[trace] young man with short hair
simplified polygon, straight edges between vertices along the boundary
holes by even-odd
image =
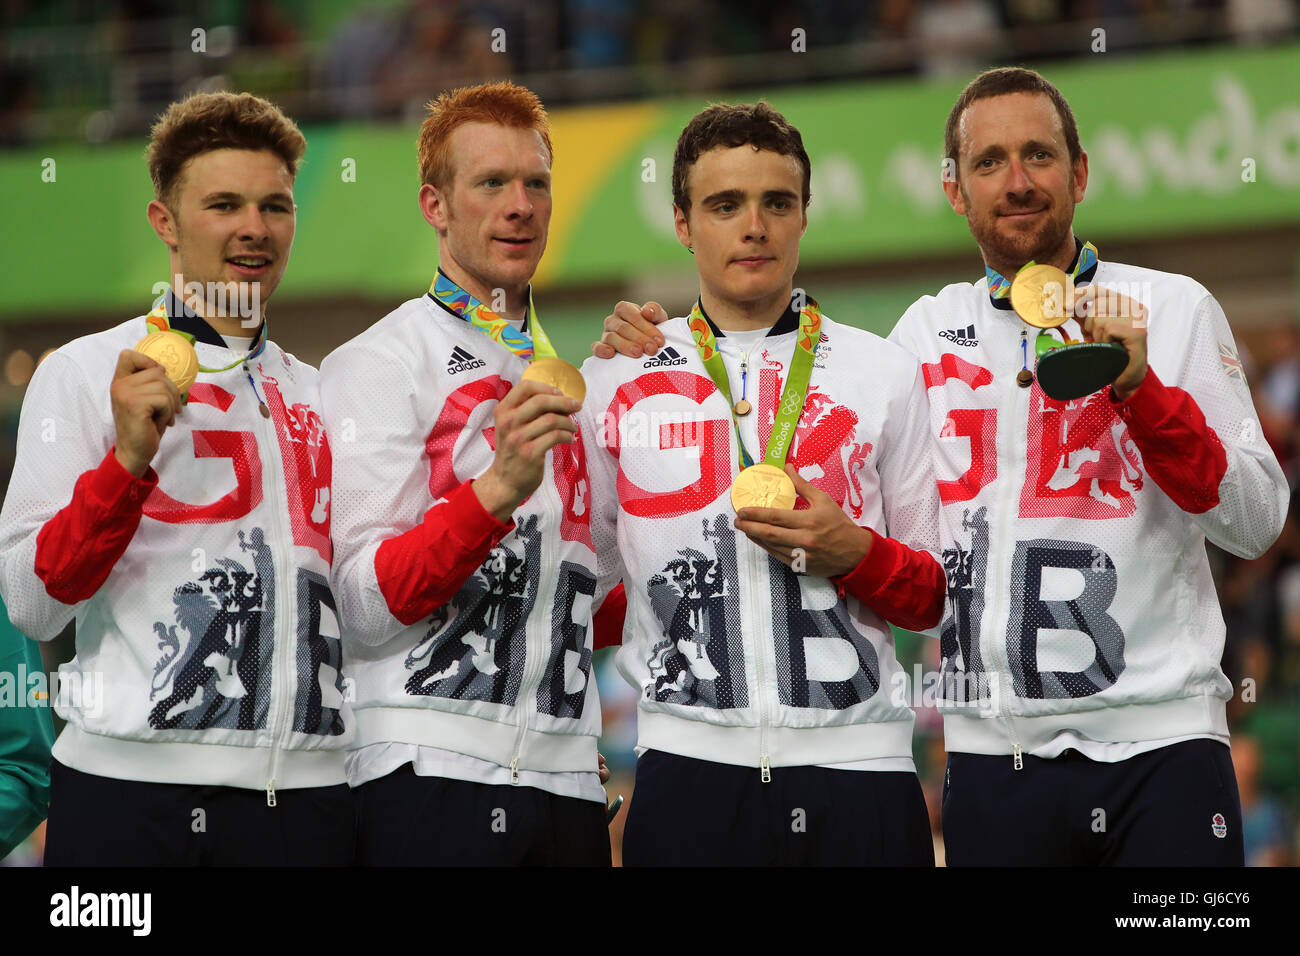
[[[610,864],[610,849],[596,745],[601,715],[591,666],[593,610],[614,614],[613,631],[622,626],[618,603],[597,587],[584,443],[571,418],[581,400],[523,376],[535,360],[554,355],[532,305],[530,282],[546,245],[550,219],[552,152],[547,115],[534,94],[512,83],[497,83],[447,92],[432,102],[419,136],[420,210],[438,236],[439,266],[428,294],[408,301],[325,359],[321,370],[327,427],[337,436],[334,481],[336,560],[334,574],[357,692],[358,738],[349,757],[349,783],[357,788],[362,863],[379,865]]]
[[[316,373],[270,341],[264,308],[286,268],[295,228],[294,177],[306,144],[298,128],[271,103],[248,94],[200,94],[170,107],[154,128],[148,158],[155,189],[148,219],[170,252],[171,287],[148,314],[66,344],[43,361],[27,388],[20,422],[16,465],[0,518],[0,583],[12,621],[31,638],[52,640],[75,616],[77,657],[62,668],[56,706],[68,724],[54,745],[46,862],[55,865],[348,865],[354,853],[353,801],[344,783],[343,749],[351,719],[342,694],[340,643],[329,582],[329,449],[321,427]]]
[[[938,623],[945,585],[939,561],[938,508],[926,422],[911,411],[926,404],[916,360],[875,335],[833,322],[793,284],[809,198],[810,163],[798,131],[768,104],[750,106],[714,105],[693,118],[679,138],[673,168],[674,218],[679,241],[694,253],[701,295],[691,314],[658,327],[667,344],[656,358],[588,359],[583,368],[590,390],[579,419],[582,432],[598,438],[590,454],[594,534],[601,553],[618,548],[627,592],[629,624],[618,659],[620,669],[640,693],[638,777],[624,836],[624,862],[630,865],[934,864],[927,814],[911,755],[913,715],[903,693],[888,621],[916,629]]]

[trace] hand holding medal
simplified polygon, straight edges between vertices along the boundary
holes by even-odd
[[[1018,271],[1011,285],[1010,297],[1013,308],[1024,322],[1041,330],[1035,342],[1038,380],[1044,393],[1057,401],[1068,401],[1086,396],[1115,381],[1129,364],[1129,351],[1122,345],[1093,336],[1093,341],[1077,341],[1066,339],[1059,343],[1047,332],[1059,328],[1079,310],[1096,301],[1096,286],[1090,286],[1077,295],[1071,277],[1054,266],[1030,262]],[[1089,326],[1085,324],[1084,334],[1091,334]],[[1143,347],[1143,374],[1145,370],[1145,351]]]
[[[873,532],[856,525],[833,498],[799,476],[793,465],[786,464],[781,475],[789,485],[791,498],[802,498],[810,506],[802,509],[777,505],[767,507],[745,504],[739,508],[734,527],[769,554],[799,574],[826,578],[848,574],[860,564],[872,546]],[[736,501],[736,490],[733,486],[733,505]],[[767,465],[758,465],[743,474]]]
[[[570,363],[557,357],[543,357],[535,360],[530,364],[521,377],[521,381],[538,381],[557,388],[567,397],[577,400],[580,406],[585,399],[586,389],[585,382],[579,370]]]
[[[585,383],[578,369],[558,357],[539,321],[529,291],[528,324],[522,331],[488,308],[439,270],[430,286],[429,296],[474,328],[529,363],[520,380],[499,402],[493,412],[496,441],[494,459],[487,471],[473,482],[473,489],[484,509],[501,521],[508,521],[512,513],[541,485],[547,456],[556,445],[575,443],[577,426],[570,416],[580,409],[586,394]]]
[[[142,477],[157,453],[163,433],[175,420],[182,408],[181,394],[162,365],[146,354],[125,349],[120,352],[110,391],[110,397],[116,432],[114,455],[126,470],[137,477]]]
[[[763,462],[754,464],[741,439],[735,416],[741,413],[732,400],[726,371],[713,333],[698,301],[688,322],[699,353],[712,380],[731,408],[739,452],[740,471],[733,483],[730,498],[738,514],[733,526],[764,550],[800,574],[827,577],[851,572],[861,561],[871,546],[871,532],[854,524],[831,497],[800,477],[786,460],[795,429],[802,414],[821,330],[821,311],[810,298],[802,311],[789,375],[780,397]],[[801,496],[811,507],[795,510]]]
[[[168,330],[164,331],[153,331],[135,344],[134,351],[150,358],[162,367],[168,378],[176,387],[182,397],[186,396],[199,371],[199,362],[196,350],[191,342],[179,333]]]

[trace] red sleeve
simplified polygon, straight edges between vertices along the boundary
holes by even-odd
[[[624,584],[620,582],[606,597],[600,608],[593,617],[593,645],[595,649],[620,645],[626,611],[626,596]]]
[[[407,626],[419,621],[450,600],[501,539],[513,530],[514,522],[501,523],[483,508],[472,488],[472,482],[465,482],[450,494],[445,501],[430,508],[421,524],[402,534],[382,542],[374,556],[377,582],[393,616]]]
[[[1141,454],[1147,473],[1178,507],[1191,514],[1201,514],[1219,505],[1219,486],[1227,469],[1227,454],[1218,435],[1207,423],[1203,413],[1190,394],[1180,388],[1164,385],[1149,366],[1145,377],[1135,392],[1126,400],[1120,402],[1111,386],[1106,392],[1118,415],[1124,420]]]
[[[124,468],[111,449],[98,466],[82,474],[75,484],[71,501],[42,526],[36,538],[35,571],[50,596],[65,604],[76,604],[93,596],[106,579],[132,539],[141,519],[143,504],[157,485],[158,476],[150,466],[142,478],[137,478]]]
[[[833,579],[842,598],[847,591],[890,623],[909,630],[918,631],[935,626],[941,618],[946,590],[946,577],[940,564],[928,553],[912,549],[893,539],[873,533],[872,545],[859,565],[847,575]]]

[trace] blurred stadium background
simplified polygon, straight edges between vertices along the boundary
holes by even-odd
[[[147,0],[0,0],[0,177],[4,214],[0,323],[0,477],[7,482],[23,388],[46,350],[147,310],[168,263],[144,216],[151,187],[142,156],[149,125],[168,101],[201,88],[245,90],[271,97],[302,125],[310,146],[296,185],[299,219],[294,259],[270,311],[275,339],[312,364],[404,300],[423,292],[436,263],[435,237],[417,212],[415,138],[424,102],[446,87],[507,77],[534,88],[552,110],[556,151],[554,220],[537,284],[542,315],[563,356],[580,362],[616,300],[658,298],[676,315],[694,299],[696,273],[670,230],[671,157],[677,131],[707,101],[768,99],[800,128],[813,161],[813,201],[796,284],[812,292],[831,316],[885,334],[915,297],[983,273],[977,249],[937,186],[944,119],[961,86],[984,66],[1024,62],[1045,72],[1071,100],[1091,163],[1091,183],[1074,225],[1107,258],[1193,275],[1219,297],[1234,327],[1264,427],[1295,488],[1300,464],[1300,7],[1295,0],[724,0],[490,0],[480,3],[433,0],[220,0],[169,4]],[[1300,537],[1293,514],[1274,549],[1249,563],[1210,548],[1229,633],[1223,666],[1239,690],[1229,710],[1251,865],[1287,865],[1300,858]],[[631,796],[636,700],[604,651],[597,670],[605,715],[603,750],[616,774],[607,791]],[[939,797],[944,756],[940,717],[919,708],[915,746],[940,858]],[[929,671],[938,665],[937,643],[899,633],[900,659]],[[44,648],[47,671],[72,655],[71,632]],[[41,830],[4,863],[40,863]],[[623,811],[613,828],[617,861]]]

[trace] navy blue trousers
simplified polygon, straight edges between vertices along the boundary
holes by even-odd
[[[771,781],[763,784],[759,769],[722,764],[649,750],[638,759],[635,786],[624,831],[623,862],[627,866],[934,866],[933,844],[923,795],[915,773],[845,771],[803,766],[771,768]]]
[[[1229,748],[1214,740],[1198,739],[1164,747],[1114,763],[1092,761],[1073,749],[1052,760],[1025,755],[1023,769],[1016,771],[1011,756],[950,753],[943,792],[942,820],[947,864],[951,866],[1244,866],[1241,806]]]
[[[347,866],[355,864],[355,801],[347,785],[278,790],[276,807],[268,807],[266,791],[222,786],[165,784],[118,779],[83,773],[51,760],[51,792],[44,861],[47,866]]]
[[[532,787],[484,784],[416,774],[408,763],[396,771],[357,787],[361,865],[370,866],[611,866],[611,850],[603,803],[555,795]]]

